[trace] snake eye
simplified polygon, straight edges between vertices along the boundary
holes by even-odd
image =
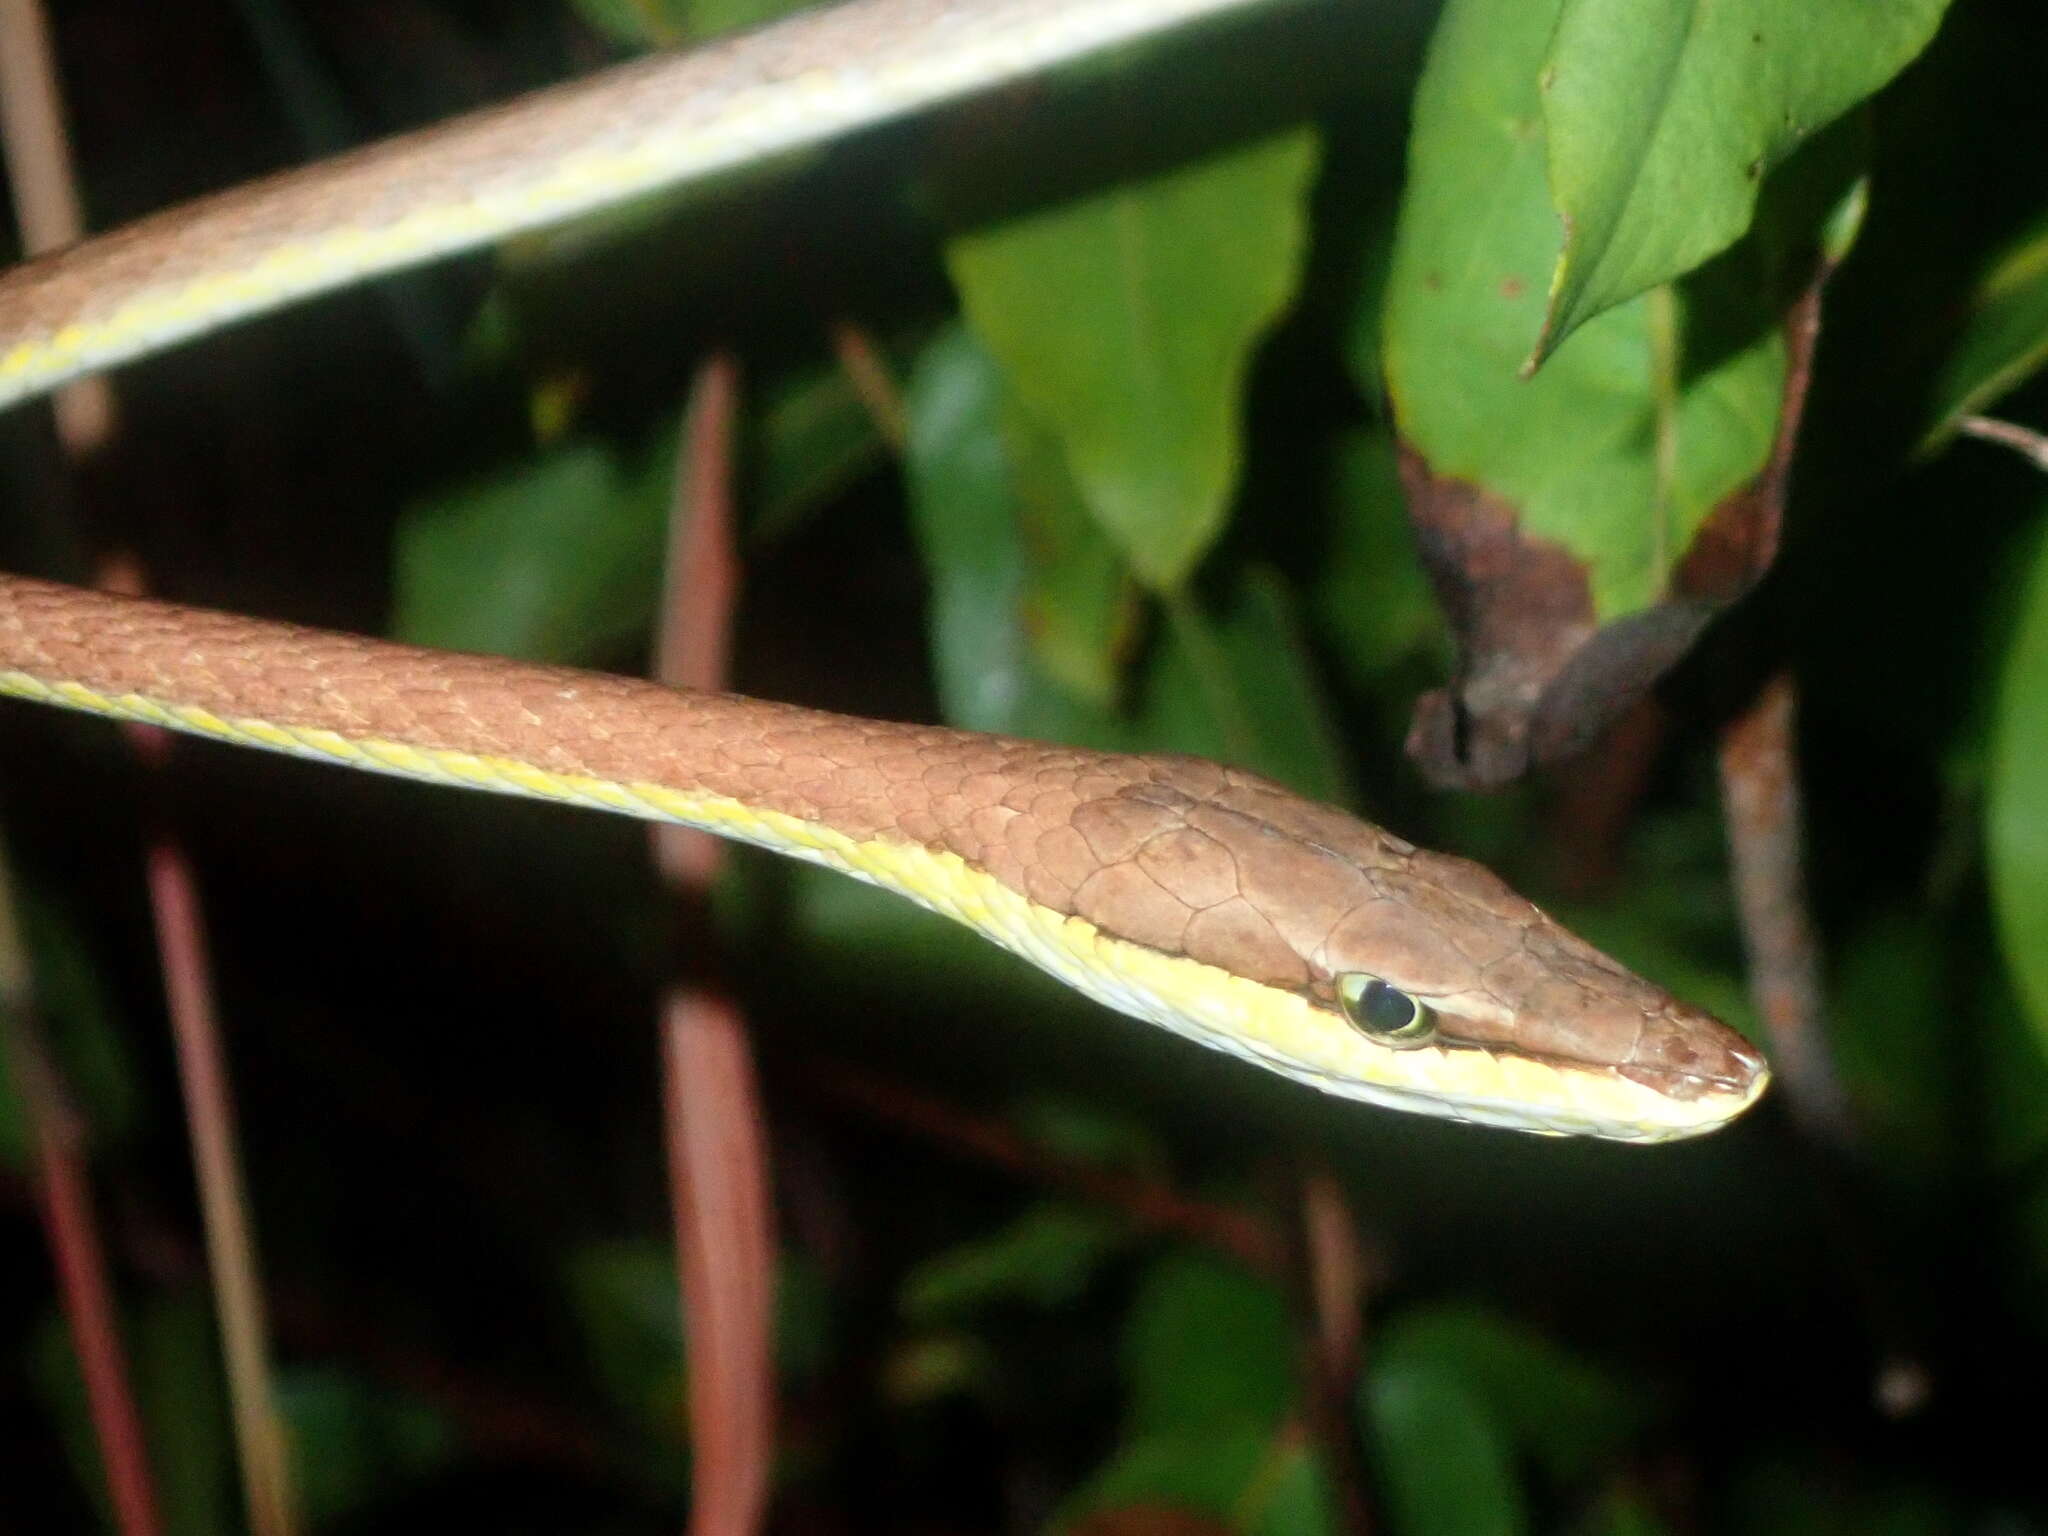
[[[1362,973],[1344,973],[1337,978],[1337,994],[1347,1019],[1364,1034],[1379,1043],[1402,1049],[1426,1045],[1436,1036],[1437,1022],[1434,1011],[1410,995],[1373,976]]]

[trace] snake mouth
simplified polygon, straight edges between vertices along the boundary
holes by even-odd
[[[1401,1110],[1462,1122],[1550,1136],[1588,1137],[1646,1145],[1694,1138],[1719,1130],[1746,1112],[1767,1089],[1771,1071],[1759,1055],[1749,1055],[1744,1073],[1730,1078],[1650,1071],[1447,1041],[1429,1050],[1442,1059],[1442,1067],[1411,1083],[1318,1073],[1315,1085],[1327,1092]]]

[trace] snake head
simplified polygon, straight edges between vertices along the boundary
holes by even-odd
[[[1072,822],[1109,861],[1077,894],[1074,910],[1115,941],[1142,946],[1155,960],[1124,956],[1123,970],[1144,975],[1140,1006],[1097,991],[1116,1005],[1333,1094],[1441,1117],[1531,1131],[1649,1142],[1699,1135],[1726,1123],[1759,1098],[1770,1076],[1761,1054],[1735,1031],[1591,947],[1477,863],[1419,849],[1381,828],[1256,776],[1189,759],[1150,758],[1143,777],[1075,810]]]

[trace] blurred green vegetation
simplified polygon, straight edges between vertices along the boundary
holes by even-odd
[[[745,570],[735,686],[824,707],[1242,762],[1496,868],[1624,961],[1750,1029],[1712,762],[1715,694],[1780,647],[1800,680],[1809,862],[1848,1127],[1820,1141],[1775,1102],[1713,1139],[1647,1151],[1471,1130],[1322,1099],[1103,1013],[939,921],[835,877],[743,853],[717,893],[718,930],[764,1064],[782,1229],[778,1530],[1334,1533],[1354,1484],[1390,1535],[2048,1531],[2028,1387],[2048,1357],[2048,485],[2020,458],[1955,434],[1968,414],[2043,419],[2047,13],[2021,3],[1660,6],[1645,0],[1273,0],[1230,21],[405,280],[309,305],[127,370],[120,452],[66,495],[35,411],[0,420],[6,567],[77,577],[89,552],[132,547],[168,596],[444,644],[641,671],[684,396],[709,348],[741,358]],[[159,787],[203,879],[306,1513],[317,1530],[674,1530],[689,1487],[651,1016],[671,941],[637,826],[191,747]],[[142,781],[109,731],[11,708],[0,722],[0,796],[46,1028],[81,1113],[171,1530],[232,1531],[240,1518],[185,1146],[137,872]],[[1767,464],[1787,371],[1783,314],[1820,250],[1843,261],[1830,286],[1782,561],[1663,690],[1671,727],[1627,816],[1604,824],[1599,754],[1494,797],[1432,792],[1402,753],[1411,707],[1455,662],[1402,510],[1401,454],[1503,494],[1584,567],[1603,623],[1657,604],[1695,531]],[[227,8],[71,0],[56,9],[93,221],[102,226],[297,159],[311,91],[369,137],[784,8],[763,0],[264,0],[261,51]],[[13,1089],[0,1098],[7,1210],[0,1530],[101,1529],[104,1494],[24,1169]],[[1304,1168],[1346,1191],[1363,1253],[1362,1376],[1335,1414],[1358,1465],[1333,1457],[1296,1259]],[[844,325],[872,344],[903,395],[903,441],[878,426],[834,351]],[[931,1105],[1014,1148],[1002,1166],[932,1128]]]

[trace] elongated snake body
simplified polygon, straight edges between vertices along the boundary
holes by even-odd
[[[1474,863],[1419,850],[1375,826],[1251,774],[1193,758],[1113,755],[934,727],[893,724],[562,669],[415,648],[0,576],[0,693],[382,772],[686,823],[848,872],[959,920],[1102,1002],[1327,1091],[1407,1110],[1541,1132],[1660,1142],[1713,1130],[1756,1100],[1769,1076],[1760,1056],[1733,1032],[1596,952]],[[828,135],[1232,4],[1237,0],[856,0],[725,44],[624,70],[191,205],[0,276],[0,402],[314,291]]]

